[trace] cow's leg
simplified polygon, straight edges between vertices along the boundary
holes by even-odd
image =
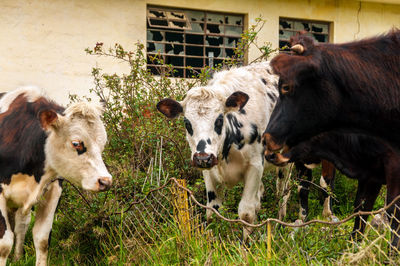
[[[241,200],[239,204],[238,212],[239,218],[247,222],[252,224],[256,219],[257,213],[261,207],[261,200],[263,189],[261,178],[262,178],[263,169],[263,165],[261,164],[256,164],[250,165],[245,175],[244,188]],[[244,227],[243,234],[243,241],[246,241],[248,237],[252,231],[252,227]]]
[[[296,163],[296,168],[298,171],[298,178],[300,182],[298,186],[299,200],[300,205],[299,214],[299,219],[304,222],[306,219],[308,215],[308,203],[309,191],[310,183],[312,179],[312,170],[307,168],[302,164],[300,163]],[[305,177],[306,179],[303,178]]]
[[[217,178],[216,173],[212,170],[204,170],[203,172],[203,176],[205,183],[207,195],[207,206],[213,208],[217,210],[221,207],[222,203],[222,201],[220,197],[220,190],[217,186]],[[213,211],[207,208],[206,213],[207,223],[209,223],[212,221],[212,217]]]
[[[51,232],[54,216],[62,190],[60,183],[57,180],[49,185],[48,189],[45,193],[43,199],[39,202],[36,213],[35,224],[32,231],[33,235],[34,243],[36,251],[36,265],[46,265]]]
[[[23,253],[23,247],[26,233],[28,229],[31,218],[31,214],[30,212],[27,214],[23,214],[22,209],[23,208],[19,208],[15,213],[15,224],[14,228],[15,240],[14,257],[13,260],[16,261],[20,259],[22,257]]]
[[[371,181],[359,180],[357,192],[355,202],[354,204],[355,208],[354,212],[361,211],[371,211],[373,207],[375,201],[378,195],[382,185],[378,183]],[[361,217],[357,216],[355,219],[354,227],[351,235],[353,239],[358,240],[358,236],[364,232],[366,224],[365,222],[369,215],[362,215]]]
[[[322,175],[320,181],[320,186],[326,190],[329,190],[329,192],[332,192],[334,187],[335,169],[336,170],[333,164],[324,160],[323,159],[321,163],[322,165]],[[333,213],[332,212],[331,206],[332,200],[330,194],[325,191],[323,191],[324,201],[323,210],[322,214],[324,218],[332,218]]]
[[[391,229],[391,245],[389,253],[398,254],[400,248],[399,244],[400,232],[400,199],[396,203],[387,209],[387,217],[389,221]],[[397,177],[387,181],[387,204],[390,204],[400,193],[400,186]]]
[[[9,222],[6,203],[6,199],[4,198],[3,194],[0,194],[0,266],[2,265],[6,265],[6,263],[9,253],[11,252],[14,241],[14,235],[12,231],[11,226]]]
[[[277,172],[278,176],[276,186],[277,192],[277,196],[279,200],[278,213],[278,218],[279,220],[283,220],[285,218],[287,210],[287,203],[290,197],[291,191],[289,188],[290,178],[290,173],[291,165],[281,168],[277,168]]]

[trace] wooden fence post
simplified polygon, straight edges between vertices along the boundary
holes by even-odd
[[[175,185],[173,188],[174,200],[174,212],[176,220],[181,231],[183,236],[190,240],[191,237],[191,226],[190,219],[189,204],[187,192],[184,190]],[[186,180],[184,179],[176,179],[177,183],[182,186],[186,188]]]

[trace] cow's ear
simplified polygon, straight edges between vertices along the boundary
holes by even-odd
[[[227,98],[225,104],[226,109],[230,111],[236,110],[236,111],[240,110],[245,106],[249,99],[249,96],[245,93],[240,91],[236,91]]]
[[[39,118],[41,126],[44,130],[55,129],[60,125],[61,115],[57,114],[55,111],[51,110],[44,110],[39,112]]]
[[[183,111],[183,109],[180,103],[172,99],[168,98],[166,98],[157,103],[157,107],[158,111],[159,111],[167,117],[170,118],[174,118],[180,115]]]

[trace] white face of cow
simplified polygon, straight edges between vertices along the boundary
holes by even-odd
[[[101,112],[101,108],[96,105],[82,102],[73,104],[65,110],[65,116],[57,114],[51,111],[45,111],[40,113],[41,126],[49,132],[45,147],[46,161],[46,167],[50,167],[57,172],[57,174],[80,186],[85,190],[98,191],[103,191],[109,188],[112,182],[112,177],[106,168],[102,158],[102,154],[107,138],[104,126],[100,118]]]
[[[187,140],[191,150],[193,166],[204,169],[208,169],[214,166],[218,163],[218,155],[221,154],[224,144],[226,129],[225,114],[229,111],[242,109],[249,97],[245,93],[237,91],[227,98],[217,97],[193,97],[189,94],[181,104],[171,99],[164,99],[157,104],[158,110],[169,118],[173,118],[181,114],[184,116],[184,120],[186,131]],[[196,90],[201,90],[201,88],[195,88]]]

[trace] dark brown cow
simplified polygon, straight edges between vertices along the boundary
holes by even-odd
[[[280,159],[285,157],[291,159],[288,161],[302,161],[310,163],[318,162],[320,158],[333,162],[337,169],[349,177],[358,180],[358,188],[354,205],[356,211],[371,211],[375,201],[383,184],[387,184],[387,203],[392,202],[396,196],[400,194],[400,155],[396,149],[381,139],[367,135],[358,133],[353,133],[342,130],[334,131],[323,133],[299,144],[294,147],[282,157],[270,158],[270,162],[281,163]],[[392,229],[399,233],[400,210],[395,210],[395,205],[387,210]],[[356,236],[358,232],[363,232],[365,228],[365,221],[368,216],[365,216],[356,218],[352,235]],[[399,239],[396,234],[392,234],[392,246],[397,248]]]
[[[382,138],[400,148],[400,30],[394,30],[384,36],[343,44],[315,44],[311,38],[304,36],[299,36],[292,39],[292,43],[296,55],[281,54],[275,57],[271,62],[274,72],[280,76],[279,86],[280,96],[267,128],[265,136],[270,150],[276,150],[285,144],[293,146],[299,142],[326,131],[338,128],[357,129]]]
[[[379,37],[343,44],[315,44],[311,38],[303,36],[297,36],[291,40],[292,48],[296,55],[281,54],[274,58],[271,63],[275,72],[280,76],[279,86],[280,96],[264,135],[264,140],[266,144],[266,154],[281,149],[285,144],[288,149],[294,147],[298,144],[324,132],[335,130],[343,130],[349,133],[370,136],[381,141],[365,142],[365,148],[368,153],[377,155],[373,151],[380,148],[372,146],[383,143],[387,151],[391,151],[391,156],[400,146],[400,30],[393,30],[387,34]],[[400,189],[396,185],[399,181],[397,175],[385,173],[388,191],[388,198],[392,199],[400,194]],[[330,159],[337,166],[340,154],[332,152],[338,147],[325,147],[326,151],[336,155]],[[392,155],[385,168],[399,162],[397,156]],[[351,155],[355,152],[352,146],[339,147]],[[360,166],[361,162],[357,165],[355,158],[348,166]],[[278,160],[289,160],[282,156],[278,156]],[[396,247],[399,239],[394,239],[393,243]],[[374,158],[379,163],[380,157]]]

